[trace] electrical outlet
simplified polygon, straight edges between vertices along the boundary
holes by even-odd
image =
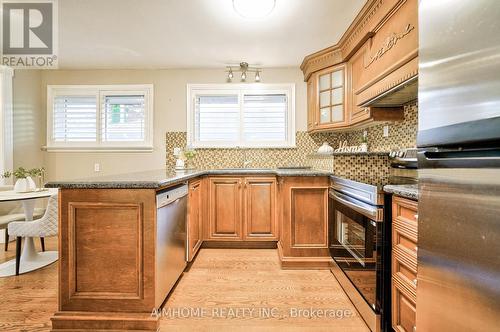
[[[95,163],[94,166],[94,171],[96,172],[100,172],[100,163]]]
[[[387,125],[386,124],[383,128],[383,137],[389,137],[389,126]]]

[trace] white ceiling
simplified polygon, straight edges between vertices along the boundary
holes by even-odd
[[[264,67],[281,67],[298,66],[305,55],[329,46],[337,42],[367,0],[276,0],[275,10],[266,18],[259,20],[244,19],[234,12],[231,0],[59,0],[59,68],[196,68],[219,67],[244,61]]]

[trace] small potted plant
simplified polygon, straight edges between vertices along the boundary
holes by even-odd
[[[190,148],[186,148],[183,152],[186,162],[186,168],[188,168],[192,167],[190,164],[191,160],[196,156],[196,152],[195,150]]]
[[[17,179],[14,185],[14,191],[19,193],[26,192],[31,192],[36,190],[36,185],[30,175],[29,171],[22,167],[20,167],[13,171],[14,172],[7,171],[1,176],[4,178],[9,178],[12,176]]]
[[[361,152],[368,152],[368,141],[367,136],[363,135],[361,138]]]

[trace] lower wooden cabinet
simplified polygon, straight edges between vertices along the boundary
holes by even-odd
[[[328,247],[328,199],[329,177],[287,177],[280,179],[279,186],[281,211],[281,234],[278,249],[283,268],[329,268],[331,259]]]
[[[276,216],[276,177],[209,177],[208,214],[209,218],[207,240],[232,241],[274,241],[278,239]]]
[[[392,325],[394,330],[398,332],[416,332],[416,300],[417,278],[417,253],[418,249],[417,244],[418,227],[417,220],[418,202],[403,198],[397,196],[393,196],[392,211],[392,284]]]
[[[216,178],[209,178],[209,239],[228,240],[242,240],[242,225],[241,220],[242,212],[242,208],[241,204],[242,200],[242,179],[226,177]]]
[[[267,240],[277,240],[277,221],[276,198],[276,178],[273,177],[265,178],[254,177],[256,178],[244,178],[244,227],[243,236],[245,240],[256,240],[260,241]]]
[[[202,179],[198,179],[189,183],[188,209],[187,238],[188,242],[187,247],[187,261],[190,262],[196,254],[202,243],[202,222],[203,206]]]

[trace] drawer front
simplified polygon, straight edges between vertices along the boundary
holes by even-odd
[[[393,278],[392,297],[392,325],[394,330],[398,332],[416,332],[416,307],[415,303],[408,294],[397,287],[394,283],[394,279]]]
[[[412,225],[416,227],[417,225],[418,213],[417,215],[418,207],[418,202],[396,196],[393,196],[393,218],[398,219],[409,222]]]
[[[414,227],[410,227],[403,221],[396,219],[393,222],[393,229],[392,233],[393,249],[398,248],[406,252],[413,257],[416,263],[418,249],[417,242],[417,229]]]
[[[397,276],[399,280],[405,281],[409,287],[413,289],[413,293],[416,294],[417,278],[417,266],[416,257],[411,256],[406,252],[402,250],[398,247],[393,247],[392,271],[393,275]]]

